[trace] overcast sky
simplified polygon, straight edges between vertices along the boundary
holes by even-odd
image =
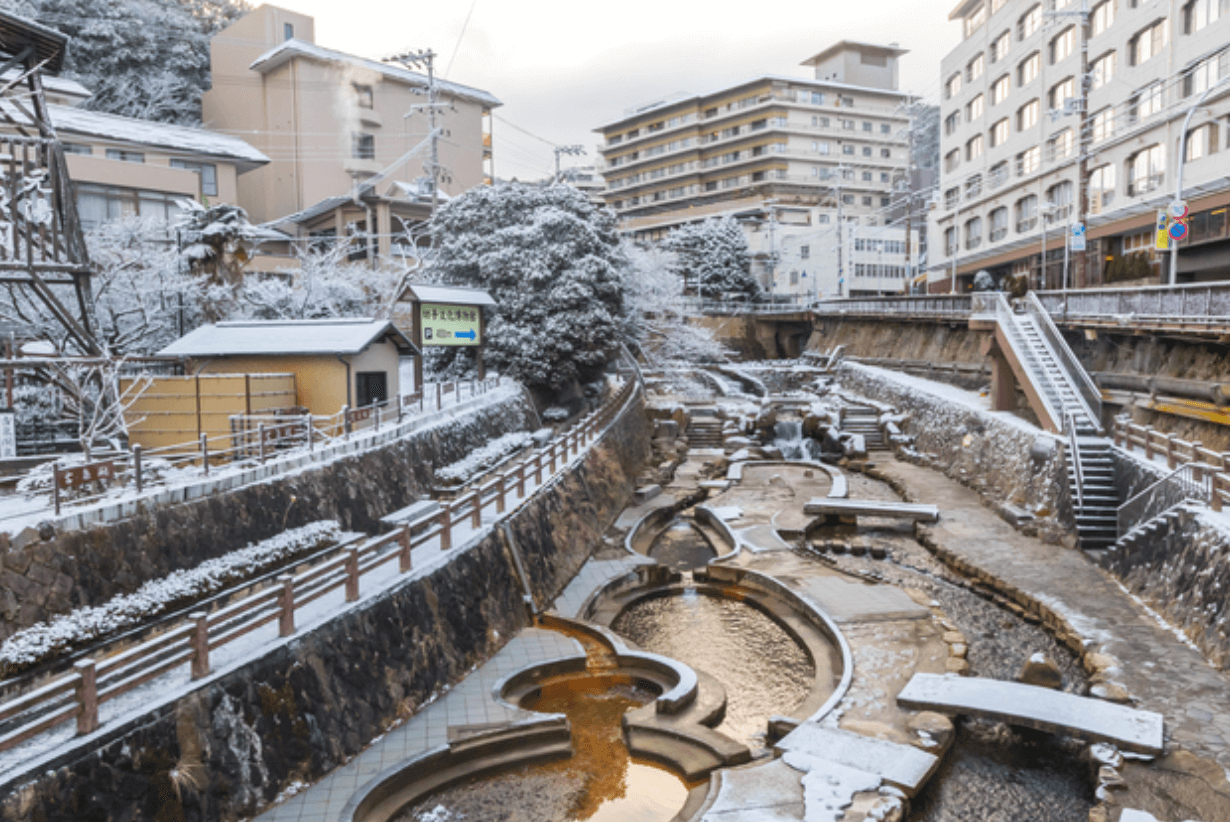
[[[281,0],[277,5],[315,16],[317,44],[375,59],[400,49],[435,49],[440,70],[448,79],[490,91],[505,103],[496,110],[495,135],[496,172],[501,178],[537,179],[552,172],[552,145],[582,144],[590,157],[562,157],[564,167],[593,160],[597,126],[620,119],[626,110],[679,92],[704,93],[765,73],[809,78],[811,70],[798,63],[841,39],[897,44],[910,51],[901,62],[901,88],[937,102],[940,58],[958,42],[960,24],[946,20],[956,0],[863,0],[859,3],[830,0],[756,0],[731,5],[693,0],[518,0],[447,0],[436,3],[374,0]]]

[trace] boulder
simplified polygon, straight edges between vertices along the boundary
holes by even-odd
[[[1017,676],[1018,681],[1026,684],[1055,689],[1061,689],[1063,684],[1062,673],[1057,664],[1043,653],[1039,652],[1032,655],[1023,666]]]

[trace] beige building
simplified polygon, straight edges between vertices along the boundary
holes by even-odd
[[[132,215],[170,220],[180,213],[176,201],[184,199],[213,202],[236,203],[239,177],[269,162],[266,156],[239,138],[197,129],[83,110],[78,106],[92,95],[90,91],[74,81],[45,74],[44,81],[49,115],[62,143],[69,172],[76,191],[79,216],[86,231],[106,221]]]
[[[606,182],[605,200],[617,211],[623,231],[640,240],[657,240],[678,225],[712,216],[731,215],[743,223],[762,283],[773,292],[814,297],[904,291],[907,286],[904,227],[886,225],[896,192],[909,173],[909,95],[898,91],[898,57],[906,52],[898,47],[841,41],[802,63],[814,69],[814,80],[768,75],[708,94],[683,96],[643,106],[598,129],[603,136],[601,172]],[[873,276],[866,260],[856,269],[854,243],[872,237],[879,242]],[[917,232],[911,230],[911,245],[917,258]]]
[[[1034,287],[1060,288],[1065,280],[1065,246],[1074,225],[1083,225],[1088,238],[1087,269],[1082,278],[1074,255],[1068,254],[1066,281],[1074,286],[1134,279],[1157,281],[1169,270],[1154,249],[1156,214],[1176,197],[1177,170],[1183,165],[1183,194],[1191,213],[1191,238],[1181,245],[1178,270],[1180,281],[1230,277],[1230,177],[1230,153],[1225,152],[1230,101],[1230,68],[1230,5],[1223,0],[1089,1],[1087,39],[1079,0],[963,0],[949,16],[961,26],[962,41],[941,61],[941,182],[931,218],[929,290],[945,292],[952,288],[967,289],[980,268],[997,275],[1027,272]],[[1180,146],[1184,119],[1208,88],[1218,86],[1193,113],[1183,150]],[[1089,77],[1087,105],[1081,103],[1083,74]],[[1082,209],[1081,180],[1087,185],[1087,207]],[[1087,71],[1082,71],[1082,49],[1087,53]]]
[[[380,253],[388,254],[390,237],[398,227],[393,217],[398,199],[410,201],[428,173],[423,166],[431,160],[425,74],[317,46],[312,17],[264,4],[217,34],[210,43],[212,88],[203,97],[203,117],[206,127],[245,138],[271,158],[269,165],[239,180],[239,201],[254,222],[270,222],[297,215],[294,223],[313,236],[376,236]],[[501,102],[488,92],[439,80],[439,189],[446,195],[455,195],[484,182],[489,175],[489,115]],[[320,205],[332,199],[365,200],[360,215],[323,213]]]

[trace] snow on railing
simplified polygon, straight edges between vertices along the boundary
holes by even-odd
[[[626,380],[607,402],[510,469],[493,471],[469,484],[471,489],[452,501],[442,501],[438,510],[404,524],[392,532],[321,555],[318,563],[298,573],[278,575],[273,583],[215,611],[190,613],[187,622],[114,655],[109,647],[99,648],[92,657],[75,662],[72,672],[61,675],[32,691],[0,702],[0,753],[75,719],[77,736],[93,733],[103,722],[101,707],[154,680],[186,669],[188,684],[209,675],[220,650],[269,625],[277,624],[277,637],[293,636],[299,624],[335,613],[360,598],[364,586],[375,592],[412,571],[412,551],[419,547],[449,552],[459,537],[465,539],[498,522],[554,478],[587,448],[604,437],[608,428],[640,390],[637,380]]]
[[[231,432],[212,435],[204,433],[192,441],[145,450],[135,444],[130,451],[90,463],[34,468],[18,484],[18,493],[48,494],[48,506],[59,517],[64,509],[113,500],[130,490],[140,495],[157,488],[169,487],[208,477],[222,469],[259,465],[316,451],[340,448],[362,431],[368,436],[488,392],[502,384],[499,377],[479,381],[434,383],[417,392],[356,409],[345,407],[334,415],[292,415],[260,414],[231,416]],[[38,510],[28,505],[0,513],[0,521],[29,516]]]
[[[1214,511],[1220,511],[1225,503],[1230,501],[1230,452],[1218,452],[1207,448],[1200,442],[1189,442],[1178,438],[1173,433],[1167,434],[1156,430],[1151,426],[1142,426],[1121,418],[1115,420],[1112,429],[1113,443],[1131,453],[1136,446],[1142,448],[1146,459],[1151,461],[1156,457],[1165,457],[1167,467],[1172,470],[1187,464],[1197,464],[1205,466],[1210,476],[1210,492],[1204,499]]]
[[[1119,506],[1117,513],[1117,533],[1121,537],[1132,529],[1149,521],[1187,502],[1210,503],[1218,497],[1213,487],[1216,469],[1202,463],[1194,462],[1183,465]]]
[[[968,319],[971,314],[971,295],[929,295],[925,296],[913,296],[824,300],[813,304],[812,311],[819,316],[862,317],[891,317],[933,319]]]

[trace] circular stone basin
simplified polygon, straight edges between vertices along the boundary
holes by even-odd
[[[691,523],[685,520],[675,520],[655,537],[648,551],[648,556],[660,564],[676,570],[691,570],[705,566],[708,562],[716,557],[717,553],[697,528]]]
[[[394,816],[395,822],[459,822],[463,820],[498,820],[508,822],[669,822],[683,809],[692,787],[662,767],[630,759],[622,731],[622,714],[653,701],[659,694],[658,689],[644,680],[617,673],[578,673],[552,677],[522,697],[518,706],[531,711],[566,714],[571,729],[573,756],[567,759],[518,768],[456,784],[417,801]]]
[[[727,701],[725,718],[716,730],[753,748],[762,748],[768,721],[773,715],[788,714],[810,695],[816,675],[815,663],[807,649],[772,617],[751,603],[726,596],[688,589],[684,591],[640,599],[627,606],[611,624],[612,629],[646,651],[673,658],[714,677],[725,686]]]

